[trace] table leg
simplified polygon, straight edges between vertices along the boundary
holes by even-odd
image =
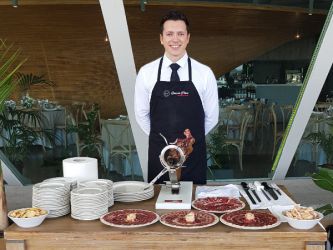
[[[325,243],[323,242],[307,242],[305,248],[307,250],[325,250]]]

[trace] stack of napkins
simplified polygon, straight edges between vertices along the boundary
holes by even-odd
[[[195,196],[196,200],[197,198],[216,197],[233,197],[238,198],[241,196],[239,190],[237,186],[232,184],[228,184],[230,185],[222,186],[197,186],[196,189]]]

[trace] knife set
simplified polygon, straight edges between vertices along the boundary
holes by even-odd
[[[264,196],[267,201],[276,200],[280,199],[279,198],[282,194],[277,185],[272,183],[273,184],[268,184],[267,182],[263,182],[259,183],[260,182],[256,181],[252,184],[252,183],[247,184],[246,182],[241,182],[241,185],[243,189],[253,204],[261,203],[262,202],[262,198],[260,198],[257,192],[262,192]]]

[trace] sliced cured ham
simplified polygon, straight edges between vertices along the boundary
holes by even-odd
[[[228,197],[208,197],[206,198],[201,198],[197,199],[192,202],[192,206],[196,209],[213,213],[223,213],[240,210],[244,208],[245,207],[245,203],[240,200],[236,198]]]
[[[237,228],[246,229],[267,229],[272,228],[277,226],[281,223],[274,215],[269,212],[256,210],[242,210],[240,211],[236,211],[225,214],[220,217],[220,221],[225,225]]]
[[[159,220],[159,216],[155,213],[151,211],[138,209],[126,209],[122,210],[118,210],[111,212],[108,213],[104,215],[100,218],[100,221],[104,224],[117,227],[125,227],[129,228],[136,227],[140,227],[150,225],[158,221]]]
[[[201,211],[194,211],[196,210],[190,211],[183,210],[181,211],[175,211],[162,215],[160,219],[160,222],[165,225],[171,227],[187,229],[190,229],[203,228],[215,225],[218,221],[218,217],[216,215],[208,213]],[[191,219],[188,218],[191,217]]]

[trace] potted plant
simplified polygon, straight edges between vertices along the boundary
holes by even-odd
[[[20,54],[20,50],[18,49],[15,51],[12,50],[12,46],[7,46],[5,42],[0,38],[0,110],[2,110],[4,106],[5,101],[12,92],[14,88],[16,83],[14,79],[14,75],[26,60],[19,60],[18,58]],[[5,229],[8,225],[6,199],[3,182],[3,176],[1,164],[0,160],[0,230]]]
[[[97,127],[96,125],[99,121],[99,107],[96,103],[92,106],[92,110],[86,113],[87,120],[84,122],[80,122],[77,124],[70,125],[67,129],[67,133],[77,133],[79,138],[78,142],[77,153],[79,155],[91,157],[97,157],[95,156],[101,157],[102,143],[100,136],[99,125]]]
[[[39,112],[32,111],[28,110],[18,110],[15,108],[8,107],[0,112],[0,129],[7,132],[1,133],[0,136],[4,142],[3,146],[3,150],[5,154],[8,158],[16,167],[22,173],[23,165],[24,161],[30,153],[31,147],[38,141],[43,141],[44,138],[48,139],[53,145],[54,137],[52,131],[48,131],[44,129],[40,128],[37,130],[34,128],[40,127],[41,121],[41,116]],[[28,125],[26,121],[30,121]]]
[[[225,141],[226,137],[225,132],[226,131],[224,126],[222,125],[218,125],[214,130],[213,132],[209,134],[207,141],[207,150],[208,156],[207,160],[209,164],[208,169],[214,180],[217,179],[224,178],[233,178],[233,170],[229,168],[226,167],[227,158],[225,153],[223,149],[224,149],[229,146],[225,143]]]
[[[317,186],[325,190],[327,190],[333,192],[333,171],[332,169],[324,168],[319,168],[319,171],[315,173],[312,175],[312,179]],[[316,210],[321,212],[325,215],[327,215],[333,213],[333,209],[332,204],[328,204],[326,205],[321,207],[316,209]]]
[[[51,81],[44,78],[46,77],[42,74],[43,75],[35,75],[31,73],[16,73],[15,76],[17,80],[18,84],[18,88],[19,87],[21,92],[22,98],[29,97],[29,93],[28,92],[33,85],[44,85],[53,86],[54,84],[55,83]]]

